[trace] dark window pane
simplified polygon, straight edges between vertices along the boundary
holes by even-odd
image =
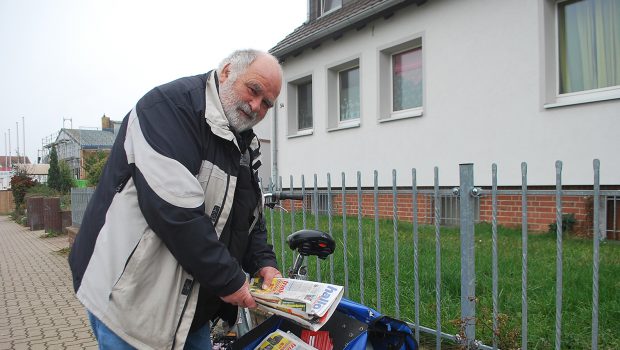
[[[297,86],[298,115],[298,130],[312,128],[312,87],[312,82],[307,82],[309,83],[304,83]]]

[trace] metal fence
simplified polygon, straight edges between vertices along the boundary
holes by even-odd
[[[275,248],[281,269],[285,271],[292,263],[291,253],[285,246],[285,236],[301,228],[317,228],[336,236],[341,262],[335,263],[333,255],[326,261],[318,260],[311,266],[314,280],[344,284],[346,296],[395,317],[408,320],[418,340],[423,333],[435,338],[436,349],[440,349],[444,339],[472,348],[497,349],[501,324],[500,301],[502,294],[499,283],[507,277],[501,275],[499,246],[503,239],[498,233],[503,224],[520,226],[521,276],[511,276],[521,280],[521,308],[511,317],[521,317],[520,348],[525,350],[538,340],[529,338],[528,314],[530,310],[528,295],[532,285],[528,280],[529,264],[541,257],[530,256],[528,242],[533,227],[546,227],[550,214],[532,207],[537,202],[545,202],[539,198],[553,197],[552,219],[555,224],[555,324],[553,346],[557,349],[571,347],[562,327],[568,320],[563,320],[564,270],[564,228],[562,224],[565,212],[576,209],[570,198],[587,198],[583,210],[590,219],[584,221],[592,241],[591,310],[591,321],[582,326],[590,328],[592,349],[598,349],[601,339],[599,332],[599,273],[601,266],[600,247],[607,239],[620,239],[620,190],[601,189],[599,178],[599,162],[594,160],[592,190],[565,189],[562,185],[562,162],[556,162],[556,189],[527,189],[527,164],[522,163],[522,185],[520,190],[498,190],[496,164],[492,169],[492,186],[485,188],[474,187],[473,165],[465,164],[460,166],[460,183],[458,187],[439,186],[439,169],[434,168],[434,187],[426,188],[417,186],[416,169],[411,170],[411,187],[396,187],[397,172],[392,172],[392,189],[378,188],[378,172],[374,172],[374,187],[362,189],[359,171],[356,186],[347,186],[345,176],[341,174],[340,186],[332,186],[331,174],[326,174],[327,187],[318,189],[316,174],[312,186],[306,187],[304,177],[300,179],[301,186],[295,187],[291,176],[289,188],[282,188],[282,180],[269,188],[305,194],[305,200],[299,204],[283,203],[286,210],[278,209],[268,211],[267,224],[270,229],[269,239]],[[483,285],[476,279],[476,223],[487,222],[491,227],[491,286]],[[490,291],[492,302],[492,340],[485,344],[476,337],[481,312],[476,307],[481,294],[480,289]],[[72,223],[79,227],[88,202],[94,191],[90,188],[72,188]],[[443,310],[451,293],[459,296],[460,308],[458,332],[450,333],[443,330],[449,321]],[[459,254],[459,288],[452,288],[454,282],[442,276],[442,263],[453,254]],[[433,291],[434,324],[421,324],[420,313],[430,311],[421,309],[421,291],[426,288]],[[421,264],[421,240],[426,235],[431,235],[434,266]],[[458,252],[445,252],[444,235],[454,231],[458,237]],[[404,229],[409,230],[408,254],[404,257],[397,252],[404,250],[401,236]],[[620,332],[616,322],[616,329],[605,330],[606,334]],[[387,286],[391,286],[390,301],[386,300]],[[620,246],[609,247],[618,256]],[[431,274],[431,282],[420,276]],[[506,208],[513,210],[512,215],[505,214]],[[379,248],[383,244],[389,247],[387,251]],[[373,288],[366,288],[365,284],[374,284]]]
[[[81,225],[83,216],[86,209],[88,203],[94,192],[94,188],[71,188],[71,207],[72,221],[72,225],[78,227]]]
[[[563,281],[564,271],[563,239],[567,212],[580,214],[581,228],[592,241],[591,322],[581,325],[591,331],[591,349],[598,349],[600,340],[599,327],[599,288],[600,246],[607,238],[616,239],[620,236],[618,230],[620,190],[602,190],[599,181],[599,161],[593,161],[593,184],[591,190],[565,189],[562,185],[562,162],[556,162],[556,188],[530,190],[527,183],[527,163],[522,163],[522,185],[520,190],[498,189],[496,164],[492,168],[492,186],[484,188],[474,186],[473,164],[460,165],[460,183],[458,187],[439,186],[439,170],[435,168],[433,189],[416,186],[416,170],[412,168],[410,188],[397,187],[396,170],[392,174],[392,189],[379,189],[376,170],[374,174],[374,188],[362,188],[359,171],[357,175],[357,186],[347,186],[343,172],[340,185],[332,186],[331,174],[326,174],[326,188],[317,189],[317,175],[314,176],[314,186],[306,186],[304,176],[298,179],[296,188],[292,176],[289,188],[282,188],[282,178],[271,189],[304,194],[305,201],[298,204],[286,201],[282,208],[273,210],[266,215],[271,237],[282,271],[291,266],[292,257],[285,246],[285,236],[301,228],[322,229],[337,238],[337,249],[342,249],[336,269],[333,256],[327,261],[318,260],[309,264],[312,270],[311,278],[344,285],[345,296],[382,311],[386,300],[381,295],[389,284],[394,291],[389,307],[392,316],[408,320],[418,340],[421,332],[435,337],[436,348],[441,349],[443,338],[469,348],[498,349],[501,324],[499,280],[511,277],[500,276],[498,245],[502,240],[497,231],[504,225],[520,228],[521,274],[513,277],[521,279],[521,308],[510,317],[521,318],[520,349],[527,349],[529,344],[539,344],[537,339],[529,339],[528,313],[530,309],[528,292],[533,287],[528,281],[529,264],[540,258],[529,254],[528,237],[532,237],[532,227],[552,228],[555,243],[555,280],[555,329],[552,343],[534,348],[570,348],[573,335],[563,335],[562,325],[572,321],[563,319],[565,288],[584,288],[584,286],[566,286]],[[453,334],[442,331],[448,321],[442,309],[446,303],[442,294],[452,284],[442,276],[443,235],[450,230],[457,231],[460,262],[460,313],[459,330]],[[420,324],[420,313],[421,268],[419,260],[422,229],[434,231],[434,285],[424,287],[434,289],[434,299],[429,304],[435,307],[435,324]],[[480,285],[476,278],[476,224],[483,221],[491,225],[491,286]],[[476,338],[476,330],[481,328],[476,308],[480,294],[476,294],[476,284],[479,288],[492,295],[492,339],[485,344]],[[402,262],[402,227],[411,224],[410,254]],[[405,315],[400,313],[402,299],[414,304]],[[380,251],[380,245],[391,239],[393,247]],[[374,283],[376,288],[365,288],[365,283]],[[620,247],[613,248],[616,254],[620,254]],[[386,273],[385,265],[391,265],[391,270]],[[399,275],[407,273],[407,281]],[[385,234],[391,230],[392,238]]]

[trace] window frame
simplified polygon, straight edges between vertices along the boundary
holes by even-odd
[[[425,103],[427,95],[426,88],[425,56],[424,43],[424,33],[416,33],[416,34],[406,37],[382,46],[377,49],[379,67],[378,112],[378,122],[380,123],[423,116]],[[422,58],[422,106],[411,108],[398,111],[394,111],[393,100],[394,96],[393,87],[393,56],[414,49],[420,49]]]
[[[326,66],[326,81],[327,85],[325,101],[326,101],[327,131],[333,131],[359,127],[364,114],[364,107],[362,103],[363,99],[363,72],[360,57],[360,53],[354,56],[333,64]],[[340,121],[340,72],[348,70],[356,67],[359,71],[359,100],[360,105],[358,118],[342,121]]]
[[[542,5],[543,21],[543,42],[545,42],[543,64],[545,72],[545,77],[544,108],[546,109],[572,105],[596,102],[616,99],[620,99],[620,85],[608,87],[578,91],[567,93],[560,93],[560,79],[561,75],[560,68],[560,30],[559,26],[560,22],[560,4],[564,2],[573,1],[574,0],[546,0]]]
[[[336,6],[329,10],[325,11],[325,5],[324,7],[325,0],[318,0],[319,12],[319,16],[317,17],[321,17],[331,13],[341,8],[342,6],[342,1],[344,0],[340,0],[340,4],[337,6]]]
[[[287,83],[287,122],[288,120],[287,129],[287,137],[290,138],[302,136],[312,135],[316,124],[316,107],[315,103],[316,97],[314,86],[314,78],[312,73],[307,73],[292,79]],[[311,94],[312,98],[312,112],[311,116],[312,122],[312,127],[301,129],[299,127],[299,86],[308,83],[312,84]]]
[[[296,99],[297,101],[296,110],[297,128],[298,132],[302,132],[313,129],[314,125],[314,108],[313,103],[314,99],[313,88],[313,83],[311,78],[310,80],[304,81],[296,84],[296,95],[297,93]],[[301,119],[300,116],[300,87],[309,85],[310,99],[310,105],[309,105],[311,109],[310,114],[310,127],[301,127],[300,124]]]
[[[359,96],[359,104],[360,106],[357,117],[348,119],[346,120],[342,120],[341,99],[342,83],[341,74],[345,72],[351,71],[357,69],[359,78],[360,74],[360,66],[347,67],[349,68],[342,69],[337,72],[337,85],[336,89],[337,93],[337,100],[338,126],[341,127],[345,127],[351,124],[359,124],[359,120],[361,116],[361,96]],[[361,81],[358,77],[358,88],[361,93]]]
[[[411,114],[415,114],[418,112],[422,112],[424,96],[424,76],[423,71],[424,63],[422,58],[422,105],[418,107],[415,107],[399,110],[398,111],[394,110],[394,60],[394,56],[410,51],[419,50],[421,51],[421,56],[423,53],[423,49],[421,45],[420,46],[408,48],[395,52],[390,55],[390,94],[390,112],[392,116],[406,115]]]

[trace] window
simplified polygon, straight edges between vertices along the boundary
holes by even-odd
[[[327,73],[327,102],[328,130],[336,130],[359,126],[362,112],[361,103],[361,76],[359,58],[346,61],[328,68]]]
[[[620,86],[620,0],[580,0],[576,1],[566,1],[558,3],[558,44],[559,66],[559,93],[564,94],[616,86]]]
[[[541,3],[543,23],[544,58],[542,62],[545,82],[543,86],[545,108],[616,99],[620,99],[620,20],[620,0],[546,0]]]
[[[312,116],[312,81],[302,83],[297,86],[297,99],[298,103],[297,107],[298,129],[301,130],[307,129],[311,129],[313,125]]]
[[[289,137],[294,136],[299,136],[312,134],[313,124],[313,108],[312,75],[307,75],[287,83],[288,124],[288,133]]]
[[[395,112],[422,106],[422,63],[421,48],[416,48],[392,55],[392,111]]]
[[[328,13],[341,7],[342,5],[342,0],[319,0],[319,4],[320,8],[319,11],[320,15],[323,15]]]
[[[379,122],[388,121],[412,117],[421,116],[423,111],[424,91],[422,37],[415,37],[411,39],[405,39],[379,50]]]
[[[359,119],[360,115],[360,90],[359,71],[359,67],[344,70],[339,72],[339,121],[344,122],[355,119]]]

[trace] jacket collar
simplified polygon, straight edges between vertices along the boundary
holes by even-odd
[[[212,132],[219,137],[234,142],[237,147],[239,147],[234,133],[231,129],[222,107],[219,96],[219,86],[215,71],[210,71],[207,75],[207,81],[205,91],[206,98],[205,115],[206,120],[211,129]]]
[[[207,80],[205,92],[206,96],[205,118],[213,133],[222,138],[231,141],[240,149],[239,138],[243,138],[246,145],[252,150],[257,150],[260,146],[257,137],[251,129],[243,132],[240,135],[230,128],[229,122],[224,113],[219,96],[219,83],[216,71],[212,69],[207,75]]]

